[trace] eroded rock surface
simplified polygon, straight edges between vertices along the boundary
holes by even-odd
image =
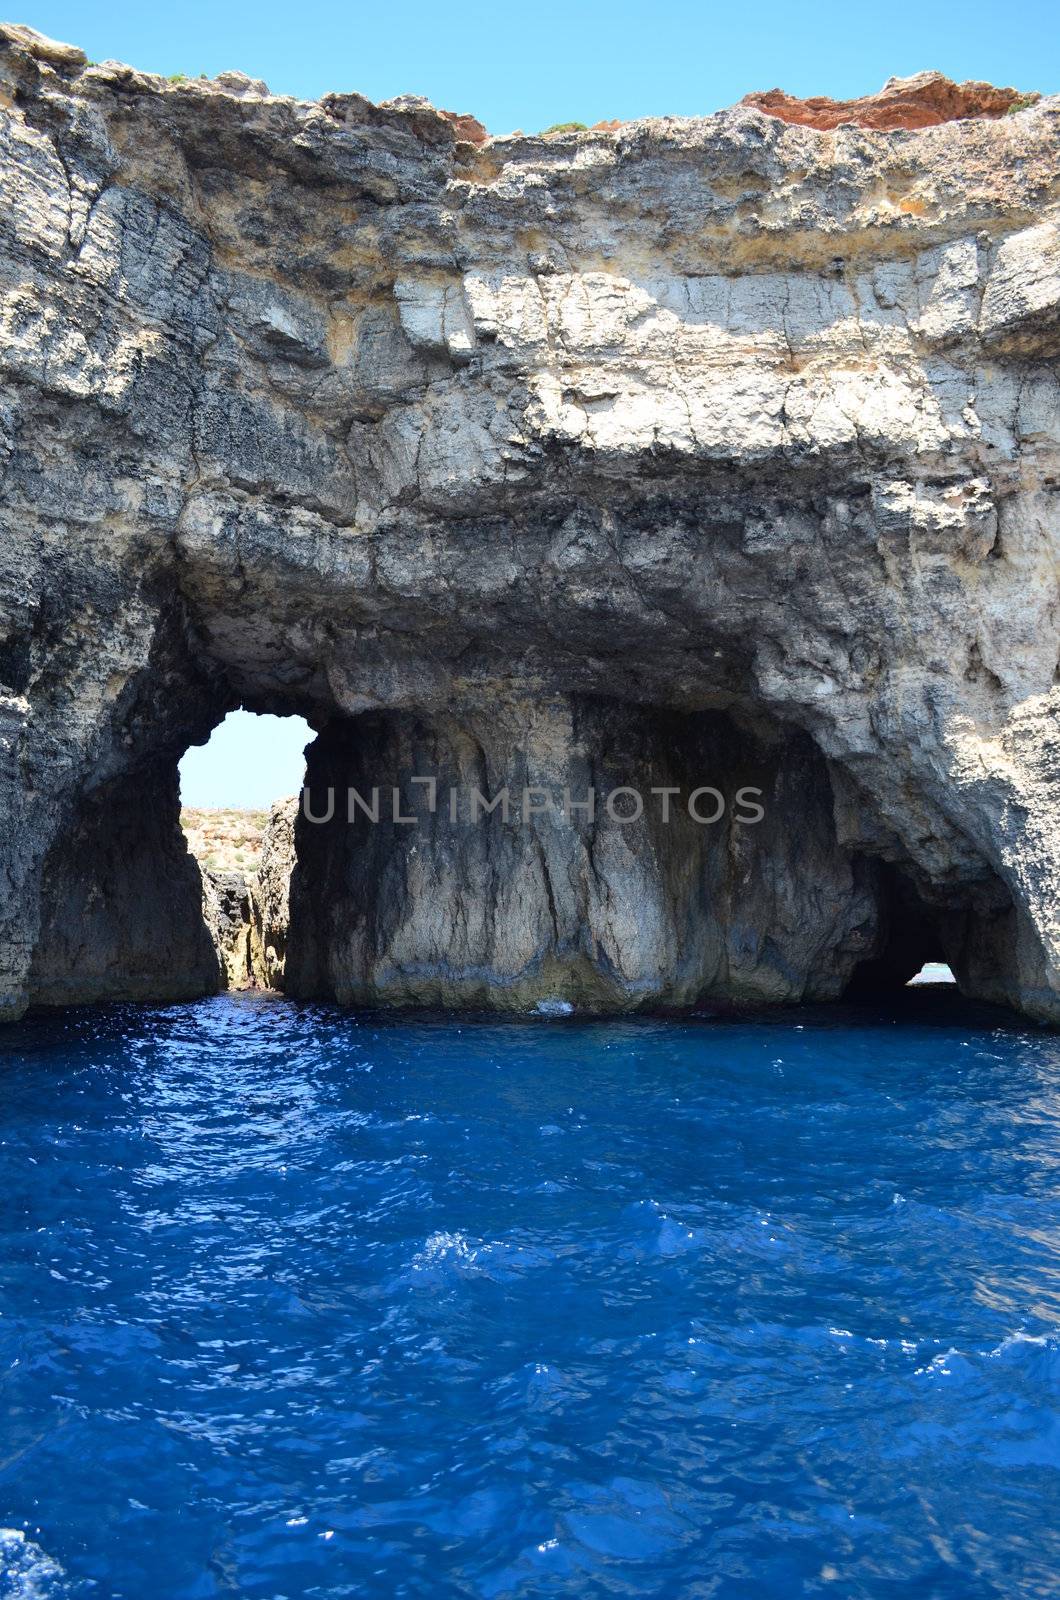
[[[416,99],[376,107],[352,93],[308,104],[272,97],[251,81],[172,84],[8,28],[0,34],[0,679],[0,1004],[10,1016],[34,998],[116,992],[124,959],[121,917],[93,937],[116,954],[103,964],[61,929],[71,851],[103,851],[119,870],[124,810],[92,809],[91,796],[148,787],[233,706],[303,714],[321,734],[309,760],[322,779],[408,785],[411,758],[498,784],[524,773],[691,782],[758,772],[771,802],[758,829],[489,822],[472,833],[439,813],[414,827],[299,827],[284,980],[293,993],[525,1006],[564,996],[603,1007],[835,993],[867,973],[900,973],[913,919],[929,928],[966,989],[1060,1018],[1058,381],[1060,99],[906,131],[796,125],[747,104],[703,119],[642,121],[586,133],[484,140]],[[137,995],[198,972],[203,923],[173,891],[167,949],[138,968]],[[131,850],[114,905],[157,894],[155,869]]]
[[[290,882],[295,864],[294,829],[299,797],[288,797],[273,803],[262,827],[257,826],[258,814],[234,811],[202,810],[182,814],[182,825],[187,832],[190,823],[198,824],[188,842],[198,858],[202,882],[202,915],[216,954],[221,987],[234,990],[283,988],[288,931]],[[246,866],[219,867],[208,863],[232,854],[230,839],[221,838],[227,825],[248,841],[256,859]]]
[[[252,884],[242,872],[223,872],[200,866],[203,894],[202,915],[216,954],[221,987],[233,991],[260,987],[261,962],[254,918]]]
[[[800,99],[777,89],[749,94],[742,102],[789,122],[822,130],[851,126],[890,131],[919,129],[961,119],[1004,116],[1035,101],[1039,96],[1022,94],[1017,90],[974,81],[957,84],[936,72],[923,72],[912,77],[891,79],[878,94],[840,102],[823,96]]]
[[[199,870],[174,822],[179,814],[175,773],[170,763],[161,763],[129,779],[108,782],[85,794],[69,829],[55,845],[45,865],[39,931],[28,983],[36,1003],[58,1005],[101,1000],[181,1000],[215,992],[223,983],[215,952],[200,914],[201,883]]]
[[[290,889],[295,863],[294,829],[299,806],[299,797],[287,797],[276,802],[271,809],[264,833],[260,866],[251,881],[251,902],[254,925],[255,970],[257,979],[264,988],[282,989],[285,985],[285,969],[288,938]]]
[[[827,766],[804,734],[741,729],[723,715],[644,714],[609,700],[580,697],[431,720],[409,713],[372,714],[326,731],[312,749],[306,784],[312,799],[334,787],[340,801],[329,824],[298,818],[296,867],[292,880],[286,988],[363,1004],[382,994],[407,1004],[525,1009],[550,1001],[599,1012],[633,1005],[690,1006],[702,1001],[773,1001],[836,997],[876,946],[877,925],[873,867],[837,844]],[[506,785],[519,826],[476,804],[474,795],[501,796]],[[377,786],[379,822],[345,802],[350,784],[368,803]],[[433,813],[428,791],[408,774],[434,774],[439,789]],[[570,796],[568,807],[546,804],[551,795]],[[710,792],[687,804],[708,775]]]

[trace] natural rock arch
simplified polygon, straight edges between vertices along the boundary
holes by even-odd
[[[203,993],[215,980],[176,826],[176,761],[233,706],[304,714],[321,733],[310,761],[323,781],[389,764],[399,785],[424,755],[442,772],[616,779],[751,767],[769,790],[768,827],[742,836],[552,825],[463,836],[436,819],[424,834],[301,829],[288,961],[293,989],[345,998],[520,1006],[557,995],[598,1007],[838,993],[855,975],[889,970],[921,907],[964,988],[1054,1020],[1060,1015],[1057,471],[1060,239],[1053,218],[1060,101],[908,133],[790,126],[754,108],[577,134],[461,143],[459,126],[417,101],[375,107],[353,95],[298,105],[238,82],[171,85],[9,28],[0,33],[0,442],[0,797],[0,1006],[11,1016],[32,1000]]]

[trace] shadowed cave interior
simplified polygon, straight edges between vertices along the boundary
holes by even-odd
[[[983,895],[936,894],[901,864],[844,845],[830,767],[807,734],[765,717],[715,711],[684,713],[574,696],[552,707],[474,712],[387,710],[323,721],[307,751],[306,781],[319,822],[300,814],[273,850],[272,876],[282,880],[282,909],[271,911],[270,960],[250,983],[347,1004],[495,1011],[662,1012],[829,1000],[871,1000],[900,990],[928,963],[950,963],[957,977]],[[56,1005],[114,999],[169,1001],[215,993],[233,980],[204,917],[204,878],[181,829],[177,742],[85,793],[45,862],[40,935],[31,976],[33,1004]],[[704,784],[725,797],[725,813],[709,825],[692,820],[686,799]],[[643,795],[643,814],[622,823],[605,806],[605,796],[621,786]],[[524,820],[519,808],[525,789],[547,791],[554,803]],[[761,820],[744,821],[733,798],[745,789],[760,799]],[[471,816],[473,792],[495,802]],[[496,797],[505,788],[511,799],[507,820]],[[583,803],[590,788],[597,797],[593,816]]]

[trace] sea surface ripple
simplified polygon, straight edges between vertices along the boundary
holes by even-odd
[[[184,1007],[83,1010],[6,1029],[0,1087],[0,1600],[317,1600],[673,1596],[677,1600],[970,1600],[1056,1599],[1060,1575],[1060,1037],[925,1001],[901,1016],[831,1011],[722,1023],[393,1021],[259,997],[224,997]]]

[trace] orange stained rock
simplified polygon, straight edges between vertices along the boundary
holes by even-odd
[[[787,122],[827,131],[845,124],[884,131],[921,129],[964,118],[997,118],[1040,98],[1036,95],[1025,95],[1013,88],[1000,88],[986,83],[971,81],[958,84],[936,72],[925,72],[909,78],[892,78],[878,94],[841,102],[821,96],[801,100],[779,89],[750,93],[740,102]]]

